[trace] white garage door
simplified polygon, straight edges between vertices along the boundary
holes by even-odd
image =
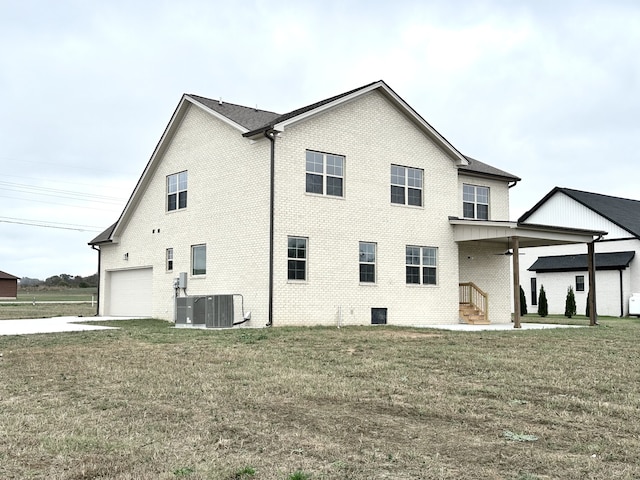
[[[112,316],[152,316],[152,268],[142,268],[138,269],[122,270],[108,272],[108,283],[105,313]]]

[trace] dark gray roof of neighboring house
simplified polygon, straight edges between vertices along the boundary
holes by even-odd
[[[528,269],[529,271],[542,272],[557,272],[580,271],[586,271],[588,267],[588,259],[586,254],[578,255],[541,256]],[[595,258],[595,264],[596,270],[617,270],[627,268],[635,255],[635,251],[621,251],[623,252],[600,253],[596,253]]]
[[[90,245],[96,245],[102,243],[111,242],[110,238],[117,223],[118,222],[116,222],[109,227],[88,243]]]
[[[255,108],[247,107],[217,100],[210,99],[196,95],[189,94],[188,96],[193,98],[207,107],[228,118],[240,125],[251,131],[270,123],[275,119],[280,117],[280,114]]]
[[[464,156],[469,162],[468,166],[459,165],[457,170],[471,174],[494,177],[496,177],[512,181],[520,181],[520,178],[505,171],[499,169],[468,156]]]
[[[20,278],[3,271],[0,271],[0,279],[7,280],[16,280]]]
[[[524,214],[518,221],[523,222],[542,206],[548,199],[558,192],[563,193],[603,217],[620,227],[630,232],[631,234],[640,239],[640,201],[616,197],[583,191],[559,187],[556,187],[550,192],[531,209]]]

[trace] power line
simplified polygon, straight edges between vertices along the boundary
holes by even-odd
[[[14,196],[2,195],[0,193],[0,197],[5,198],[9,198],[13,200],[26,201],[38,203],[43,203],[49,205],[56,205],[69,207],[74,208],[79,208],[93,210],[98,210],[108,212],[113,212],[113,209],[101,208],[85,206],[80,205],[76,205],[65,203],[54,202],[46,200],[40,200],[24,198],[19,198],[19,199]],[[103,202],[97,202],[100,203],[105,203]]]
[[[32,185],[15,183],[11,182],[0,181],[0,186],[4,186],[3,190],[13,191],[30,194],[49,196],[60,198],[79,199],[83,200],[88,199],[103,203],[121,203],[126,200],[122,198],[103,195],[90,194],[81,192],[44,187]]]
[[[74,225],[55,222],[48,222],[36,220],[30,220],[20,221],[19,219],[13,220],[7,220],[4,218],[11,218],[9,217],[0,217],[0,223],[18,224],[21,225],[34,226],[44,228],[48,228],[68,230],[84,232],[99,232],[103,230],[98,227],[80,228],[75,227],[71,226],[63,226],[66,225]]]

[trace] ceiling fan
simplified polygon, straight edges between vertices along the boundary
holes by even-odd
[[[507,247],[506,251],[500,253],[496,253],[493,255],[500,255],[509,256],[513,256],[513,252],[510,247],[510,237],[508,237],[507,240]],[[519,255],[524,255],[524,252],[519,252]]]

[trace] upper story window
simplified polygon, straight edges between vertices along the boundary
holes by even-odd
[[[359,242],[359,259],[360,281],[362,283],[375,283],[376,250],[376,244],[368,242]]]
[[[192,275],[206,275],[206,247],[205,243],[200,245],[193,245],[191,248],[191,263],[192,267],[191,271]]]
[[[344,197],[344,171],[345,157],[343,156],[306,150],[306,192],[322,195]]]
[[[433,247],[406,246],[406,284],[437,285],[437,248]]]
[[[395,165],[391,165],[391,203],[415,206],[422,206],[423,190],[423,170]]]
[[[168,271],[172,271],[173,269],[173,248],[167,248],[166,251],[166,270]]]
[[[187,206],[187,171],[181,172],[167,176],[167,211],[171,211],[186,208]]]
[[[288,280],[299,280],[303,281],[306,280],[307,254],[307,239],[303,237],[288,237]]]
[[[489,220],[489,188],[486,187],[464,184],[463,187],[463,217],[472,219],[485,220]]]

